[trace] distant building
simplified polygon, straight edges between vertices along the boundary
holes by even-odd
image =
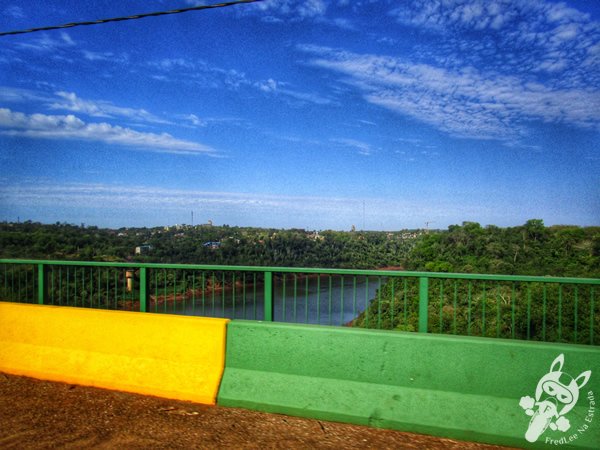
[[[145,254],[149,252],[153,249],[152,245],[144,244],[145,245],[137,246],[135,249],[135,254],[137,255],[141,255]]]
[[[221,246],[221,242],[215,241],[208,241],[210,242],[206,242],[202,245],[205,247],[207,247],[211,249],[217,249]]]

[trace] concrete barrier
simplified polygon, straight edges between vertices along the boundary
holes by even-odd
[[[238,321],[228,324],[226,364],[217,404],[301,416],[368,425],[460,439],[521,447],[552,448],[562,444],[576,448],[597,448],[600,444],[600,414],[596,412],[600,403],[600,347],[563,345],[494,339],[460,337],[299,325]],[[581,388],[575,408],[563,415],[561,427],[565,427],[564,420],[568,419],[570,426],[567,431],[544,429],[538,436],[526,435],[529,428],[539,427],[538,414],[534,425],[530,414],[540,409],[522,397],[536,398],[538,384],[548,389],[546,376],[552,368],[564,379],[569,372],[580,384],[585,380],[577,376],[589,370],[591,375]],[[555,362],[562,355],[562,364]]]
[[[0,302],[0,371],[43,379],[119,390],[214,405],[223,370],[226,327],[228,320],[78,308],[20,304]]]

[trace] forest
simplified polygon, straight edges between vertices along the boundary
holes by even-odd
[[[407,258],[417,239],[424,232],[416,230],[406,230],[395,232],[374,232],[308,231],[300,229],[274,229],[203,225],[194,226],[182,225],[169,227],[105,229],[57,223],[50,225],[29,222],[0,224],[0,258],[7,258],[126,262],[185,263],[196,264],[339,268],[376,268],[401,265]],[[135,248],[145,246],[147,251],[136,255]]]
[[[507,280],[487,281],[452,278],[431,279],[429,287],[429,326],[432,331],[440,333],[578,343],[592,343],[600,337],[600,312],[597,289],[593,286],[564,283],[540,283],[516,282]],[[483,227],[469,222],[449,227],[447,231],[426,234],[419,239],[404,262],[406,268],[414,271],[546,276],[600,279],[600,227],[557,226],[545,227],[542,220],[534,219],[516,228]],[[366,309],[351,325],[370,328],[376,319],[378,328],[414,331],[418,328],[417,304],[406,300],[418,298],[417,280],[389,279]]]
[[[0,258],[96,261],[115,261],[228,265],[373,269],[392,267],[415,271],[589,277],[600,278],[600,227],[585,227],[562,225],[546,227],[541,219],[533,219],[520,226],[503,228],[492,225],[484,226],[474,222],[452,225],[446,230],[405,230],[389,232],[371,231],[309,231],[301,229],[274,229],[208,225],[110,229],[61,223],[45,224],[32,222],[16,223],[0,223]],[[136,247],[145,246],[147,251],[136,255]]]

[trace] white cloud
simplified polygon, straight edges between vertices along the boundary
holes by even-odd
[[[55,52],[63,48],[73,47],[76,46],[76,42],[72,39],[68,33],[61,31],[60,33],[54,34],[43,33],[32,38],[27,41],[16,44],[17,48],[42,52]]]
[[[225,69],[209,64],[204,61],[196,61],[177,58],[175,59],[164,59],[148,63],[150,66],[161,71],[160,75],[151,75],[156,79],[169,82],[180,82],[198,84],[205,88],[224,88],[235,91],[244,88],[254,88],[266,94],[284,97],[295,105],[310,103],[321,105],[331,104],[333,100],[314,92],[304,92],[290,87],[290,83],[269,78],[265,80],[254,81],[247,77],[245,73],[234,69]]]
[[[277,90],[278,84],[276,81],[270,78],[271,79],[269,79],[265,81],[256,82],[255,85],[258,89],[264,92],[274,92]]]
[[[149,62],[148,66],[159,71],[159,73],[148,73],[152,78],[162,80],[168,82],[173,82],[199,85],[205,88],[219,88],[224,87],[232,90],[236,90],[243,86],[253,85],[251,81],[247,79],[245,73],[232,69],[224,69],[208,63],[202,60],[195,60],[180,58],[165,58],[163,59]]]
[[[231,127],[247,128],[251,126],[246,120],[235,117],[199,117],[198,115],[191,113],[193,114],[180,114],[173,116],[180,122],[176,123],[181,126],[203,128],[211,126],[221,125],[227,129],[231,129]]]
[[[302,46],[300,49],[317,55],[309,64],[343,74],[342,81],[360,90],[366,101],[432,125],[452,135],[464,137],[483,138],[516,139],[528,120],[539,120],[549,123],[566,123],[580,127],[600,129],[600,90],[572,88],[552,88],[539,83],[526,83],[518,77],[491,73],[483,73],[472,67],[457,69],[448,69],[425,64],[416,64],[404,59],[385,56],[355,53],[312,46]]]
[[[58,139],[94,141],[137,148],[143,150],[167,153],[216,155],[216,149],[191,141],[178,139],[167,133],[160,134],[139,132],[129,128],[102,123],[87,123],[73,115],[65,115],[25,114],[0,107],[0,127],[5,129],[0,134],[8,136],[18,136],[41,139]]]
[[[322,16],[326,11],[327,7],[326,3],[322,0],[307,0],[302,2],[296,7],[298,12],[301,17],[313,17]]]
[[[433,199],[427,201],[404,199],[358,198],[282,195],[242,192],[221,192],[194,190],[173,189],[154,186],[133,186],[91,183],[50,184],[35,180],[8,184],[0,183],[0,198],[5,208],[40,212],[45,211],[59,212],[62,221],[70,215],[77,217],[99,217],[106,225],[122,224],[124,211],[128,212],[128,223],[135,217],[144,217],[142,224],[164,224],[168,217],[188,218],[190,210],[200,211],[208,217],[218,222],[241,221],[245,225],[294,227],[339,228],[345,224],[346,229],[362,220],[363,203],[367,205],[367,217],[375,217],[375,223],[367,223],[367,227],[397,229],[401,226],[419,227],[427,220],[435,220],[441,223],[455,223],[465,217],[492,217],[489,222],[493,224],[503,208],[474,205],[467,200],[460,198],[453,202]]]
[[[189,121],[193,126],[200,127],[206,127],[208,124],[207,120],[201,119],[196,115],[194,114],[187,114],[189,115],[184,115],[181,117],[185,120]]]
[[[302,92],[290,89],[280,89],[276,92],[292,98],[303,103],[311,103],[319,105],[328,105],[332,103],[331,99],[324,97],[316,93],[310,93]]]
[[[317,19],[322,17],[326,14],[328,7],[328,2],[323,0],[306,0],[302,1],[294,0],[266,0],[256,3],[247,5],[243,10],[237,11],[243,14],[250,12],[257,12],[280,20],[282,18],[294,21],[300,21],[310,19]]]
[[[4,15],[10,16],[11,17],[15,19],[21,19],[26,17],[26,16],[22,8],[18,6],[14,5],[8,5],[4,10]]]
[[[531,76],[531,72],[547,73],[553,76],[548,82],[565,86],[600,86],[600,74],[597,69],[590,73],[588,68],[598,59],[590,58],[589,50],[600,41],[600,23],[591,19],[590,15],[576,10],[562,3],[522,0],[417,0],[410,2],[403,2],[391,12],[400,24],[427,29],[445,35],[439,49],[440,59],[454,61],[457,66],[467,64],[477,65],[485,61],[486,67],[503,72]],[[557,59],[559,53],[562,57]]]
[[[370,156],[373,152],[372,146],[368,143],[354,139],[344,138],[333,138],[329,141],[335,144],[351,148],[355,150],[360,154],[366,156]]]
[[[165,209],[198,208],[203,210],[211,209],[235,208],[241,211],[252,210],[256,213],[279,212],[282,208],[288,211],[305,211],[307,207],[313,212],[324,213],[328,211],[344,209],[350,200],[342,198],[304,197],[254,193],[220,192],[193,190],[185,190],[148,186],[130,186],[87,183],[55,184],[44,185],[39,183],[29,184],[22,183],[0,186],[0,192],[9,202],[25,205],[35,203],[40,206],[53,206],[100,207],[104,205],[113,209],[131,209],[133,204],[142,209],[152,208],[160,210]]]
[[[112,102],[99,100],[86,100],[78,97],[75,93],[60,91],[55,93],[59,100],[50,104],[50,108],[70,111],[85,114],[94,117],[112,118],[117,117],[123,117],[138,122],[143,122],[161,124],[167,124],[169,122],[154,115],[143,109],[138,109],[116,106]]]
[[[377,123],[376,123],[372,121],[361,119],[357,119],[358,122],[362,124],[373,126],[377,126]]]
[[[51,96],[35,91],[28,89],[18,88],[7,86],[0,86],[0,102],[5,103],[15,103],[38,102],[43,102],[52,101]]]
[[[87,50],[82,50],[82,53],[85,59],[89,61],[106,61],[112,63],[119,63],[121,64],[129,62],[129,57],[126,53],[117,54],[110,52],[95,52]]]
[[[270,78],[267,80],[260,81],[254,83],[253,86],[266,93],[277,95],[282,95],[290,98],[297,102],[304,103],[313,103],[319,105],[327,105],[332,103],[332,100],[315,93],[307,93],[284,87],[285,86],[289,85],[289,83],[279,82]]]

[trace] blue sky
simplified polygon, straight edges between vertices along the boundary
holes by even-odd
[[[203,223],[309,229],[375,229],[438,228],[467,221],[513,227],[535,217],[548,224],[600,225],[600,1],[450,0],[379,1],[269,0],[258,3],[119,23],[0,37],[0,220],[83,223],[101,226],[151,226],[181,223]],[[0,31],[110,17],[202,4],[196,0],[24,2],[0,0]]]

